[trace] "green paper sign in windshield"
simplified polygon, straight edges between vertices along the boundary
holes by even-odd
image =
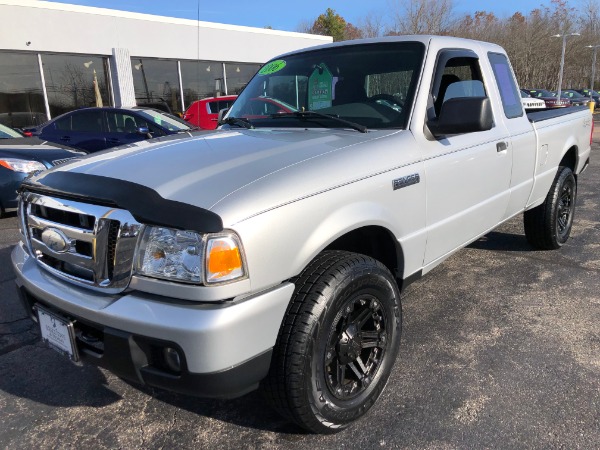
[[[319,64],[314,70],[308,80],[309,93],[308,104],[309,110],[316,110],[326,108],[332,106],[332,92],[333,76],[325,64]]]
[[[286,65],[286,61],[282,60],[276,60],[267,64],[260,69],[258,73],[260,75],[268,75],[279,71],[283,69]]]

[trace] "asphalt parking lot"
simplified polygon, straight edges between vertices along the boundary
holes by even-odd
[[[333,436],[312,436],[286,422],[269,409],[257,393],[229,401],[196,399],[131,385],[105,371],[91,366],[77,367],[40,343],[37,330],[18,304],[10,261],[10,250],[19,238],[15,216],[0,221],[0,448],[144,448],[413,448],[417,449],[490,448],[600,448],[600,145],[593,145],[591,167],[580,177],[576,216],[570,241],[560,251],[534,252],[525,239],[520,216],[461,251],[410,288],[403,297],[404,325],[400,355],[386,390],[368,415],[349,429]]]

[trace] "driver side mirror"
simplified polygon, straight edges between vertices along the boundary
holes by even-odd
[[[433,136],[437,138],[446,135],[467,133],[490,130],[493,126],[493,117],[489,98],[485,97],[456,97],[448,100],[443,103],[438,119],[431,119],[427,124]]]
[[[137,133],[140,134],[144,135],[149,134],[150,131],[148,127],[140,127],[137,129]]]
[[[219,110],[218,115],[217,126],[222,125],[222,120],[224,116],[228,113],[229,109],[230,108],[226,108]]]

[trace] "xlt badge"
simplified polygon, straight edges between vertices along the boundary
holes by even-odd
[[[393,189],[395,190],[403,188],[412,185],[416,184],[420,182],[420,175],[418,174],[412,174],[393,180]]]

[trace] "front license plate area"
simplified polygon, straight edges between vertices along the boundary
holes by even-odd
[[[37,310],[42,340],[55,350],[65,355],[75,362],[79,362],[79,357],[75,341],[75,332],[73,322],[63,317],[49,311],[38,305]]]

